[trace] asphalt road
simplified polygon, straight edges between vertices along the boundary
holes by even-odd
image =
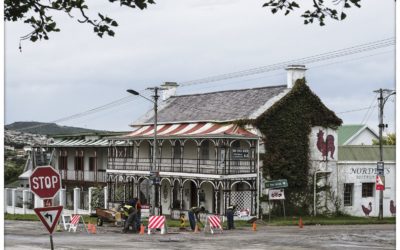
[[[178,250],[197,249],[281,249],[289,250],[297,249],[355,249],[359,250],[380,249],[395,249],[395,225],[363,225],[341,226],[306,226],[301,229],[295,226],[288,226],[282,227],[258,225],[257,231],[247,228],[225,231],[221,234],[212,234],[185,232],[179,232],[175,229],[170,229],[168,234],[161,235],[160,233],[150,235],[126,234],[120,233],[121,228],[108,226],[97,228],[97,234],[88,234],[82,231],[74,233],[64,232],[55,232],[53,236],[54,244],[54,249],[174,249]],[[40,222],[5,221],[5,249],[50,249],[49,236]]]

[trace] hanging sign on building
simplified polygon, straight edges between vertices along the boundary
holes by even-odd
[[[376,190],[385,190],[384,180],[384,176],[377,175],[376,178]]]
[[[235,159],[244,159],[249,158],[249,150],[247,149],[241,149],[233,148],[232,151],[232,158]]]
[[[284,191],[284,189],[270,189],[269,192],[269,200],[285,200]]]

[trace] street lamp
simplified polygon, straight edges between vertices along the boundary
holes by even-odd
[[[316,180],[317,174],[329,174],[332,172],[330,171],[316,171],[314,174],[314,216],[316,216]]]
[[[131,94],[140,96],[145,99],[153,103],[154,105],[154,131],[153,152],[153,162],[150,166],[150,177],[154,177],[159,175],[154,171],[156,171],[157,149],[157,114],[158,106],[157,102],[159,97],[158,92],[158,90],[162,90],[162,88],[156,87],[152,88],[147,88],[154,91],[154,97],[153,95],[154,100],[152,100],[142,95],[138,92],[134,90],[130,89],[126,91]],[[156,196],[155,189],[154,180],[151,180],[150,193],[150,213],[151,215],[155,215],[155,207],[156,203],[155,200]]]

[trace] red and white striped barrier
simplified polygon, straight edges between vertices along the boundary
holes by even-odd
[[[165,216],[150,216],[149,219],[148,230],[148,234],[151,234],[151,229],[155,229],[160,228],[162,230],[161,232],[163,235],[163,230],[165,230]]]
[[[211,215],[209,216],[208,216],[207,220],[209,224],[211,233],[213,234],[215,229],[219,229],[221,233],[223,229],[222,229],[220,217],[216,215]]]

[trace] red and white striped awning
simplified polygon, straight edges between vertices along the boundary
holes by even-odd
[[[226,136],[254,137],[258,136],[242,128],[235,124],[228,124],[206,123],[183,123],[181,124],[165,124],[157,126],[157,136],[162,137],[193,137]],[[154,125],[146,125],[140,127],[134,131],[123,137],[154,137]]]

